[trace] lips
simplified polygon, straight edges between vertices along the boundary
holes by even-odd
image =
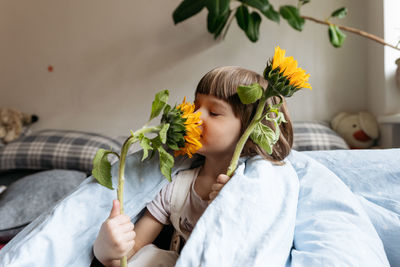
[[[360,130],[356,132],[353,135],[354,138],[359,141],[364,142],[370,141],[371,139],[364,131]]]

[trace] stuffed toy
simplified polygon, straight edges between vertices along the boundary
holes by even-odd
[[[331,124],[332,129],[342,136],[349,146],[354,149],[357,148],[369,148],[373,146],[376,140],[379,136],[379,126],[375,117],[371,114],[367,112],[359,112],[355,114],[345,112],[341,112],[332,119]]]
[[[38,116],[34,115],[30,115],[22,112],[18,110],[6,108],[0,108],[0,142],[8,143],[16,139],[21,135],[23,131],[23,127],[35,122],[38,121]]]

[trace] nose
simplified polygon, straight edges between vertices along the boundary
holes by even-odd
[[[200,119],[202,119],[203,121],[204,117],[204,112],[202,112],[202,108],[200,107],[196,109],[195,113],[200,113]]]
[[[202,123],[200,123],[202,124],[197,127],[201,129],[202,132],[204,130],[204,126],[205,120],[204,122],[205,116],[204,112],[202,112],[201,108],[198,108],[195,113],[200,113],[200,119]]]

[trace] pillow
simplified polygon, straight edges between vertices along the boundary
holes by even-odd
[[[303,153],[293,151],[288,158],[298,175],[300,186],[298,201],[294,239],[294,246],[291,252],[290,267],[307,266],[389,266],[383,243],[363,206],[356,195],[331,171],[325,166]],[[340,157],[337,152],[331,154],[333,159],[339,161]],[[349,165],[348,161],[341,161],[342,166]],[[355,172],[361,172],[360,168],[355,168]],[[382,220],[380,224],[386,224]]]
[[[350,149],[346,143],[342,137],[341,137],[334,131],[328,126],[328,123],[322,122],[293,122],[294,141],[293,146],[294,150],[302,151],[323,150]]]
[[[86,176],[85,172],[64,170],[50,170],[36,173],[25,177],[11,184],[0,196],[0,242],[7,242],[12,238],[28,224],[45,211],[51,208],[62,198],[69,193],[83,181]]]
[[[101,148],[116,150],[120,149],[121,143],[111,138],[99,134],[75,131],[63,130],[43,130],[26,136],[8,144],[0,150],[0,171],[19,169],[69,169],[80,170],[89,173],[92,168],[92,161],[98,149]]]

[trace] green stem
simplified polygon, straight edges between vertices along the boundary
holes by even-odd
[[[227,176],[231,177],[235,171],[237,167],[240,156],[245,144],[247,141],[250,135],[253,131],[255,127],[262,117],[264,109],[265,104],[267,100],[267,95],[263,94],[262,98],[260,99],[254,116],[248,127],[243,134],[239,140],[236,146],[234,153],[227,171]]]
[[[127,154],[129,150],[130,145],[138,141],[139,139],[139,135],[141,134],[152,133],[156,133],[160,131],[162,127],[159,125],[160,126],[151,127],[147,127],[145,126],[139,130],[133,133],[132,136],[128,137],[124,143],[121,149],[121,152],[119,164],[119,172],[117,193],[117,197],[120,203],[120,214],[124,214],[123,195],[124,197],[124,185],[125,179],[124,175],[125,171],[125,163]],[[121,260],[120,266],[122,267],[126,267],[127,265],[127,258],[125,255]]]

